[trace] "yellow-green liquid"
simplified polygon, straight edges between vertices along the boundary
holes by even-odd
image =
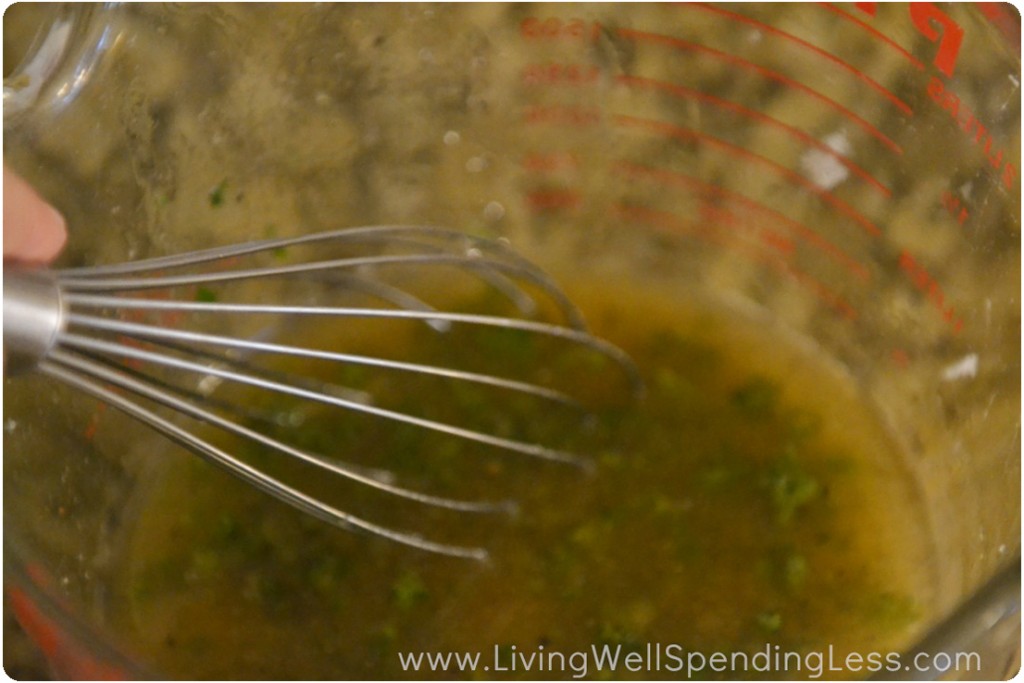
[[[436,510],[282,465],[273,457],[253,454],[262,465],[351,512],[439,540],[487,547],[488,564],[438,556],[328,526],[288,508],[184,453],[173,453],[162,476],[144,495],[122,568],[126,610],[116,619],[155,669],[173,676],[251,678],[569,678],[575,670],[526,669],[514,654],[587,651],[604,645],[644,653],[649,642],[705,652],[763,651],[767,646],[800,653],[832,649],[837,661],[848,652],[886,652],[904,647],[928,612],[932,579],[928,563],[930,537],[899,455],[849,379],[807,350],[755,322],[639,292],[596,290],[592,284],[573,293],[595,331],[624,348],[635,358],[648,385],[644,399],[630,402],[616,369],[584,354],[560,354],[496,332],[437,334],[423,325],[360,342],[380,355],[453,364],[499,361],[494,367],[513,377],[532,371],[580,386],[596,408],[591,419],[518,398],[369,371],[345,371],[342,382],[362,386],[408,410],[424,409],[510,435],[559,445],[590,456],[597,466],[594,474],[343,412],[305,408],[295,432],[299,446],[396,473],[400,482],[435,493],[473,499],[515,497],[519,515],[470,515]],[[481,652],[479,671],[403,671],[398,652]],[[587,671],[587,678],[677,678],[686,671],[626,670]],[[694,678],[804,677],[812,672],[691,672]],[[824,677],[857,677],[850,672],[825,671]]]

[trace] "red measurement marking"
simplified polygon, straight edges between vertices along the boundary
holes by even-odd
[[[990,165],[998,174],[1001,182],[1006,189],[1011,191],[1015,190],[1018,173],[1017,167],[1008,160],[1009,154],[1005,154],[1003,148],[995,147],[993,152],[994,140],[991,134],[970,109],[961,103],[960,98],[937,77],[933,77],[927,87],[927,93],[932,100],[944,109],[952,120],[968,137],[974,144],[982,147],[984,154]]]
[[[620,172],[630,177],[653,180],[662,184],[686,189],[738,203],[748,210],[785,225],[791,231],[841,264],[862,281],[867,282],[870,278],[869,271],[861,264],[841,249],[822,237],[819,233],[788,217],[740,193],[716,186],[684,173],[634,164],[629,162],[619,162],[611,167],[614,172]]]
[[[582,19],[563,19],[556,17],[550,17],[542,19],[538,17],[527,17],[520,24],[520,33],[522,37],[529,40],[548,39],[584,39],[595,40],[600,36],[601,26],[596,22],[589,22]]]
[[[702,221],[712,224],[724,226],[747,233],[763,244],[779,252],[785,256],[791,256],[795,250],[795,245],[791,240],[776,232],[762,227],[758,228],[749,223],[740,220],[737,215],[726,209],[720,208],[702,199],[699,212]]]
[[[550,86],[557,85],[580,86],[592,85],[598,81],[602,70],[598,66],[589,65],[550,63],[548,64],[533,64],[525,66],[522,74],[522,82],[528,86],[539,85]]]
[[[911,2],[908,7],[912,21],[919,32],[931,41],[938,43],[938,49],[933,63],[945,76],[952,76],[962,43],[964,33],[963,28],[954,21],[932,2]]]
[[[159,318],[160,324],[166,327],[179,327],[182,321],[185,317],[185,311],[164,311],[159,314]]]
[[[978,2],[976,5],[991,24],[1002,34],[1005,44],[1013,48],[1019,57],[1021,53],[1021,19],[1019,11],[1013,4],[1002,2]]]
[[[116,338],[116,342],[126,347],[145,350],[150,346],[142,340],[119,334]],[[144,366],[144,360],[132,357],[124,360],[125,366],[135,370],[141,370]]]
[[[859,225],[872,236],[879,236],[882,232],[874,224],[848,204],[813,183],[803,176],[763,156],[701,132],[658,121],[622,115],[616,115],[613,120],[619,127],[643,129],[670,138],[690,141],[715,147],[724,151],[733,156],[757,163],[771,170],[778,175],[813,194]]]
[[[550,153],[532,153],[525,156],[522,163],[525,170],[539,172],[555,172],[563,170],[576,170],[579,166],[579,162],[577,156],[571,152],[552,152]]]
[[[771,80],[804,93],[837,111],[895,153],[902,155],[903,151],[901,147],[872,124],[838,102],[802,83],[779,73],[730,54],[698,44],[665,35],[620,28],[615,32],[619,37],[629,40],[664,45],[676,49],[697,52],[753,72],[768,80]]]
[[[891,352],[891,357],[894,363],[901,369],[907,368],[909,364],[909,357],[905,350],[901,349],[893,349]]]
[[[959,333],[963,327],[963,320],[957,314],[953,306],[947,304],[945,295],[940,285],[927,271],[923,266],[918,263],[908,251],[904,250],[900,253],[899,260],[900,267],[908,276],[916,288],[925,295],[935,308],[939,311],[943,318],[953,329],[953,333]]]
[[[893,48],[916,68],[919,70],[924,70],[924,64],[918,59],[892,39],[859,18],[839,8],[832,4],[823,2],[819,4],[833,13],[857,25],[868,32],[874,37]]]
[[[527,107],[524,113],[524,122],[533,125],[565,125],[581,127],[595,125],[601,122],[602,113],[599,109],[562,105],[556,105],[548,106],[538,105]]]
[[[229,256],[218,261],[217,264],[216,269],[220,271],[224,271],[237,267],[242,261],[242,256]]]
[[[699,91],[663,81],[639,77],[622,75],[616,77],[616,82],[630,87],[654,89],[669,93],[676,97],[693,99],[709,103],[720,108],[732,111],[752,119],[783,130],[803,143],[820,151],[836,160],[888,199],[891,195],[891,191],[860,166],[807,133],[776,119],[733,102]]]
[[[12,581],[5,589],[12,610],[21,626],[46,657],[47,662],[70,680],[116,681],[131,680],[131,672],[119,669],[112,665],[101,662],[95,648],[75,637],[66,620],[58,621],[52,616],[56,613],[52,606],[37,602]],[[26,569],[31,582],[42,588],[49,595],[57,595],[52,579],[36,564],[29,564]],[[66,609],[65,605],[56,609]]]
[[[765,244],[785,254],[789,255],[795,250],[795,246],[791,241],[776,233],[762,228],[760,235]]]
[[[766,264],[780,271],[811,291],[820,299],[848,320],[855,320],[858,316],[856,310],[840,296],[836,294],[819,281],[794,266],[776,252],[765,252],[748,244],[726,239],[716,231],[709,230],[703,226],[684,221],[674,214],[633,205],[618,204],[612,207],[614,212],[621,218],[642,223],[670,234],[689,234],[716,246],[741,254],[754,261]]]
[[[962,199],[949,190],[945,190],[941,195],[940,203],[957,222],[959,226],[963,227],[969,217],[969,213]]]
[[[767,33],[775,35],[790,41],[814,53],[844,69],[876,91],[893,104],[901,111],[908,116],[913,116],[913,110],[893,93],[861,71],[827,51],[785,31],[756,20],[719,7],[708,5],[704,3],[684,3],[682,6],[702,9],[719,15],[739,23],[751,25]]]
[[[549,189],[532,191],[526,194],[526,200],[530,208],[538,211],[564,209],[575,209],[582,205],[582,195],[577,190]]]
[[[917,31],[931,42],[938,44],[938,49],[932,64],[947,76],[952,76],[962,43],[964,33],[963,28],[942,11],[932,2],[918,2],[907,3],[911,19]],[[877,2],[859,2],[854,5],[862,12],[874,18],[877,12]],[[1010,19],[1016,26],[1018,41],[1016,47],[1019,55],[1019,34],[1020,18],[1018,14]],[[976,3],[980,7],[986,3]],[[994,5],[1002,3],[990,3]]]
[[[83,433],[83,437],[87,442],[91,442],[94,438],[98,430],[99,422],[101,417],[107,408],[107,404],[100,402],[97,406],[96,411],[92,414],[88,423]]]

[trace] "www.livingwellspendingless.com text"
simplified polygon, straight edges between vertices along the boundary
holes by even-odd
[[[704,678],[710,674],[730,673],[741,679],[753,674],[766,674],[813,679],[907,671],[971,672],[981,670],[981,655],[971,652],[931,655],[923,652],[908,658],[897,652],[839,653],[831,645],[823,650],[799,652],[785,650],[780,646],[770,644],[755,652],[710,652],[687,651],[681,644],[649,643],[640,647],[604,644],[567,652],[539,646],[531,650],[495,645],[490,652],[398,652],[399,664],[405,673],[464,673],[489,674],[498,679],[504,675],[535,674],[540,677],[581,679],[600,672],[618,672],[658,674],[672,674],[680,678]]]

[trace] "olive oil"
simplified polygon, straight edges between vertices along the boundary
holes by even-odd
[[[432,509],[299,471],[258,452],[251,457],[351,512],[448,541],[484,545],[492,555],[488,564],[437,556],[330,527],[302,515],[182,453],[168,454],[166,468],[147,492],[122,562],[125,610],[115,619],[156,668],[171,675],[202,678],[570,678],[574,671],[528,668],[515,653],[568,653],[606,646],[640,654],[671,643],[684,652],[823,651],[830,647],[837,660],[849,652],[890,651],[905,646],[927,614],[931,599],[930,540],[914,486],[882,425],[844,373],[765,323],[616,286],[614,292],[588,283],[572,293],[597,333],[620,345],[634,357],[646,381],[646,396],[636,400],[600,359],[550,351],[520,337],[490,330],[440,334],[424,325],[352,342],[382,355],[394,354],[444,364],[497,362],[511,377],[535,369],[544,379],[584,381],[593,405],[589,416],[408,376],[385,376],[352,368],[334,379],[414,411],[449,419],[455,414],[518,438],[544,440],[586,454],[595,464],[594,472],[528,459],[388,422],[342,413],[269,404],[258,407],[299,425],[297,446],[395,473],[400,482],[437,493],[468,498],[515,497],[518,515],[468,515]],[[406,671],[399,654],[419,652],[481,652],[477,671]],[[807,671],[703,671],[690,674],[702,678],[801,677]],[[677,678],[679,671],[645,669],[639,673],[589,670],[588,677]]]

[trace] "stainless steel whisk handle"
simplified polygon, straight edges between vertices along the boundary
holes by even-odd
[[[31,370],[55,346],[59,334],[65,326],[66,308],[56,276],[48,270],[31,270],[5,265],[3,276],[3,339],[6,371],[16,373]]]

